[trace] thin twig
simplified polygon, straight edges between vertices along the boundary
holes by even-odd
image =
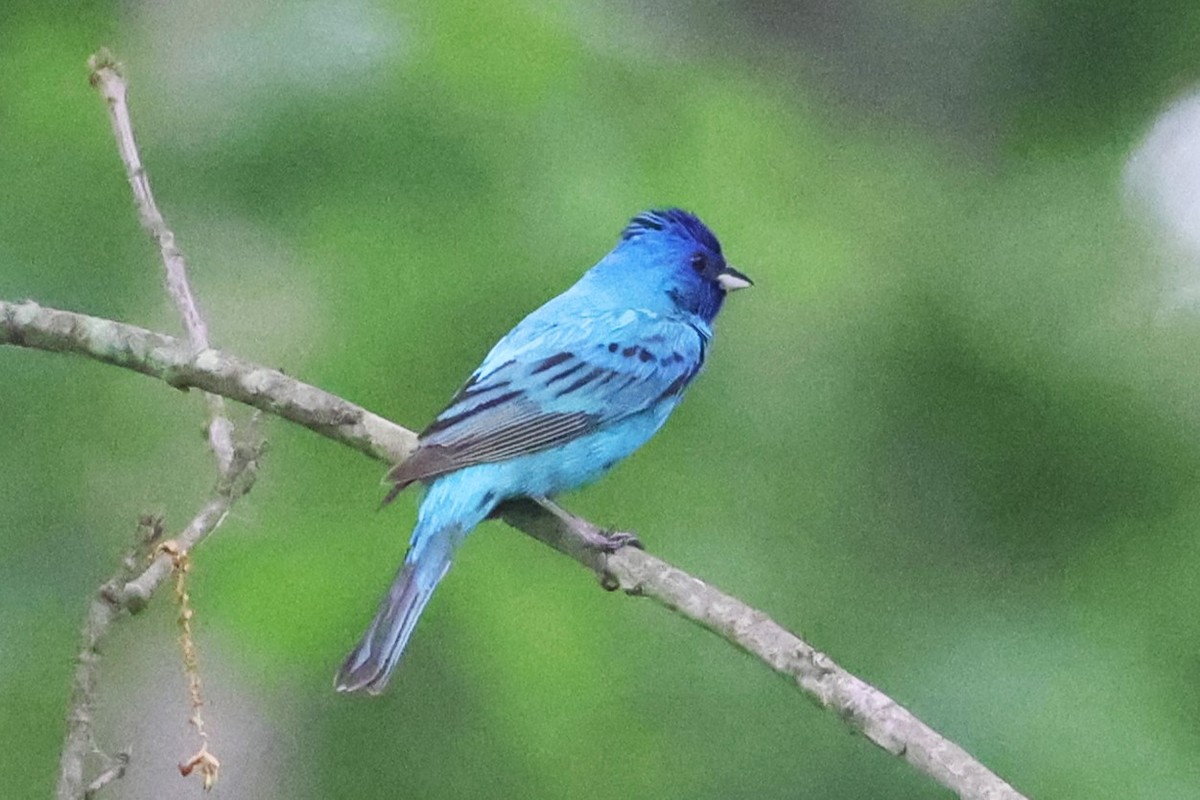
[[[127,99],[128,88],[120,65],[106,49],[101,49],[89,59],[90,81],[106,102],[118,151],[130,185],[140,221],[158,244],[165,271],[168,292],[181,318],[193,353],[198,353],[210,347],[207,326],[198,308],[188,277],[186,260],[155,201],[147,173],[142,163],[134,135]],[[209,418],[208,429],[209,442],[222,472],[228,470],[233,457],[233,428],[226,414],[222,397],[206,393],[205,398]]]
[[[242,444],[236,448],[228,475],[221,477],[213,494],[182,532],[171,540],[173,544],[171,548],[158,548],[152,561],[140,574],[123,584],[117,597],[120,604],[135,612],[141,609],[173,572],[175,560],[172,550],[181,553],[188,553],[223,522],[233,504],[250,490],[257,476],[258,463],[262,450],[261,444]]]
[[[908,763],[963,798],[983,800],[1020,800],[1023,796],[954,743],[934,731],[884,693],[851,674],[760,611],[641,550],[626,547],[606,556],[582,546],[581,526],[599,527],[564,512],[554,514],[529,501],[508,504],[501,511],[504,520],[611,579],[629,594],[647,596],[759,658],[765,665],[794,679],[799,689],[891,754],[903,757]],[[413,449],[414,433],[355,405],[270,369],[212,350],[191,358],[184,342],[117,322],[40,307],[33,303],[13,304],[0,301],[0,343],[60,352],[73,352],[162,379],[175,386],[202,388],[281,416],[385,462],[401,461]]]
[[[104,584],[91,601],[84,629],[84,645],[78,657],[68,716],[68,733],[61,760],[57,796],[58,800],[78,800],[120,776],[129,759],[127,752],[119,754],[114,758],[120,768],[101,782],[102,774],[85,789],[84,774],[88,756],[99,751],[94,742],[93,721],[94,701],[99,670],[99,647],[110,626],[125,612],[137,613],[171,574],[174,561],[170,549],[159,546],[148,566],[134,576],[135,554],[126,556],[119,574]],[[172,540],[176,552],[188,552],[213,531],[225,518],[234,502],[250,490],[256,477],[262,444],[240,446],[235,452],[228,474],[220,479],[211,497],[183,531]]]
[[[83,794],[84,800],[93,800],[99,791],[110,783],[123,777],[130,761],[130,754],[126,750],[117,754],[111,760],[111,765],[100,773],[87,787]]]
[[[61,760],[56,796],[59,800],[79,800],[122,775],[130,757],[124,752],[110,758],[96,744],[93,725],[94,701],[99,671],[99,646],[109,627],[123,609],[118,599],[122,587],[133,573],[144,542],[161,530],[159,520],[145,516],[139,523],[138,544],[124,557],[117,573],[100,587],[90,601],[82,632],[83,645],[77,658],[68,717],[68,732]],[[85,785],[85,773],[89,756],[98,756],[111,764],[97,779]]]

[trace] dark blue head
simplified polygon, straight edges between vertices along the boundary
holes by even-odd
[[[634,217],[623,231],[618,246],[592,270],[600,280],[618,282],[623,299],[661,313],[683,312],[697,315],[709,324],[716,317],[727,292],[752,285],[749,279],[726,263],[718,240],[696,216],[680,209],[650,210]]]

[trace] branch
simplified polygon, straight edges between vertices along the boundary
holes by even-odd
[[[209,348],[207,326],[197,306],[187,274],[186,260],[154,199],[147,172],[142,164],[134,135],[127,102],[127,86],[119,65],[107,50],[102,49],[89,59],[90,81],[106,102],[119,154],[129,182],[140,221],[158,244],[166,275],[168,293],[181,317],[192,351],[197,353]],[[226,415],[222,398],[215,394],[205,394],[209,418],[208,433],[210,445],[217,459],[218,467],[223,473],[229,469],[234,455],[233,428]]]
[[[903,757],[912,766],[963,797],[993,800],[1016,800],[1023,796],[956,744],[942,736],[881,691],[843,669],[830,658],[758,610],[654,556],[630,546],[605,555],[577,544],[604,532],[595,525],[556,506],[525,500],[508,502],[499,513],[506,522],[600,572],[606,588],[622,590],[630,595],[649,597],[754,656],[779,673],[795,681],[800,689],[892,755]]]
[[[92,735],[94,700],[99,669],[99,647],[109,628],[125,611],[135,613],[143,608],[147,600],[172,572],[173,556],[166,550],[159,550],[147,568],[135,577],[131,577],[138,559],[136,550],[124,559],[122,569],[99,589],[90,604],[83,631],[84,646],[79,656],[73,680],[67,736],[61,761],[56,796],[59,800],[74,800],[87,797],[112,780],[120,778],[129,759],[128,753],[119,753],[102,775],[88,785],[83,782],[87,756],[100,752]],[[235,450],[227,472],[218,482],[212,496],[175,541],[185,553],[200,542],[222,522],[234,502],[248,491],[254,482],[261,446],[243,446]],[[152,539],[161,534],[161,528],[154,524],[154,533],[142,544],[153,544]]]
[[[250,445],[240,445],[235,449],[228,473],[219,479],[213,494],[183,531],[171,541],[175,544],[170,548],[159,548],[151,562],[141,574],[125,583],[112,598],[116,604],[133,612],[141,610],[153,594],[172,573],[178,553],[188,553],[223,522],[234,502],[250,491],[257,476],[258,463],[263,447],[261,443]]]
[[[119,585],[123,574],[132,567],[133,559],[131,554],[125,561],[125,568],[102,586],[90,602],[82,633],[83,647],[78,657],[72,683],[72,690],[67,721],[68,730],[60,763],[60,771],[55,795],[58,800],[74,800],[85,797],[88,789],[84,776],[88,756],[101,753],[95,742],[92,728],[95,694],[99,668],[99,645],[107,630],[120,611],[119,607],[111,601],[107,589]],[[106,769],[104,773],[120,777],[128,760],[128,753],[121,753],[113,759],[115,770]]]
[[[776,671],[795,680],[800,689],[878,745],[964,798],[983,800],[1022,800],[1023,796],[954,743],[938,734],[885,694],[850,673],[760,611],[645,552],[629,546],[607,555],[586,547],[587,533],[600,531],[595,525],[553,507],[542,507],[530,501],[514,501],[499,510],[504,520],[603,575],[608,586],[651,598],[751,654]],[[415,434],[351,403],[275,371],[211,349],[191,356],[184,342],[123,323],[41,307],[33,303],[12,304],[0,300],[0,343],[59,352],[72,352],[158,378],[178,388],[193,387],[213,392],[288,419],[389,464],[403,460],[415,447]]]
[[[214,393],[297,423],[381,461],[398,464],[416,448],[416,434],[343,399],[274,370],[216,350],[207,350],[193,355],[185,342],[129,324],[39,306],[31,302],[17,304],[0,301],[0,343],[60,352],[74,352],[102,362],[130,369],[163,381],[179,389],[194,388]]]

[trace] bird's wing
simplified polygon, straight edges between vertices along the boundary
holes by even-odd
[[[700,369],[710,333],[705,325],[665,318],[646,312],[632,310],[576,317],[551,324],[518,326],[495,347],[479,368],[420,437],[420,447],[409,459],[393,468],[385,479],[398,487],[389,496],[413,481],[429,479],[474,464],[500,461],[560,445],[680,394]]]

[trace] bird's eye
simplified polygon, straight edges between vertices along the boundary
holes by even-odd
[[[696,273],[701,274],[705,272],[707,265],[707,259],[703,253],[695,253],[691,259],[691,266]]]

